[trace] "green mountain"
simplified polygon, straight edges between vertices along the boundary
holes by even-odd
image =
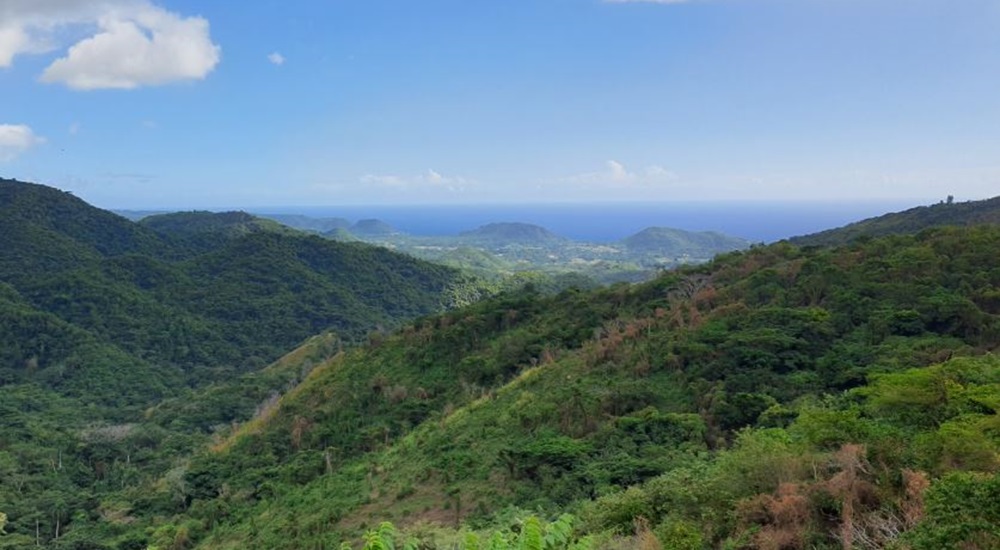
[[[748,248],[750,243],[744,239],[730,236],[715,232],[694,232],[671,228],[659,227],[649,227],[621,241],[629,251],[635,253],[657,254],[669,257],[682,257],[709,258],[721,252],[737,250]]]
[[[194,252],[206,252],[216,249],[237,238],[254,233],[279,233],[289,235],[294,234],[296,230],[269,219],[260,218],[244,212],[237,211],[217,213],[202,211],[192,211],[153,215],[142,218],[138,223],[173,241],[182,247]]]
[[[469,283],[458,272],[366,245],[338,243],[301,233],[243,213],[185,213],[148,217],[140,225],[92,207],[67,194],[42,186],[6,181],[0,184],[2,244],[0,274],[31,306],[91,332],[129,352],[161,363],[183,366],[229,364],[266,363],[305,338],[324,330],[335,330],[348,340],[362,337],[376,326],[389,327],[400,319],[440,310],[454,300],[450,290]]]
[[[342,229],[346,230],[350,228],[351,224],[349,220],[342,218],[315,218],[303,215],[285,214],[275,214],[259,213],[259,217],[276,221],[284,225],[305,231],[309,231],[319,233],[327,233],[338,229]]]
[[[362,237],[382,237],[399,234],[400,232],[386,222],[375,219],[362,219],[353,224],[349,229],[350,233]]]
[[[152,547],[164,548],[181,541],[196,548],[337,548],[339,542],[390,538],[389,520],[431,548],[476,548],[476,540],[495,539],[497,549],[536,530],[577,540],[575,548],[840,548],[863,543],[872,548],[997,548],[1000,486],[1000,362],[992,354],[1000,341],[1000,227],[979,226],[870,240],[839,249],[798,248],[785,242],[720,257],[707,265],[672,271],[648,283],[545,297],[527,290],[417,321],[396,333],[316,364],[307,378],[183,467],[180,493],[148,487],[142,510],[160,510],[141,519]],[[572,536],[562,532],[563,519],[546,527],[524,517],[534,514],[553,518],[568,511],[576,517]]]
[[[482,288],[479,281],[452,269],[361,243],[340,243],[298,232],[239,213],[216,214],[194,213],[153,217],[141,224],[90,206],[68,193],[38,185],[0,180],[0,415],[4,428],[0,443],[0,511],[9,517],[8,532],[31,533],[47,546],[56,548],[74,520],[99,513],[101,495],[164,473],[218,426],[250,416],[261,400],[303,375],[301,363],[292,372],[258,373],[259,369],[319,332],[333,333],[338,346],[349,346],[413,318],[437,312],[475,298]],[[22,538],[0,536],[0,547],[24,547]],[[152,410],[160,411],[154,423],[145,420]]]
[[[249,233],[266,232],[291,233],[291,229],[275,221],[254,216],[245,212],[236,211],[217,213],[202,211],[180,212],[147,216],[140,220],[140,224],[162,234],[175,236],[183,238],[189,238],[194,236],[215,233],[227,238],[235,238]]]
[[[480,242],[484,241],[502,245],[512,244],[523,245],[546,245],[566,241],[566,239],[554,234],[542,227],[533,224],[509,222],[505,223],[491,223],[470,231],[466,231],[459,234],[459,238],[464,241]]]
[[[800,246],[818,246],[843,245],[862,237],[866,238],[902,234],[913,234],[928,228],[938,226],[959,226],[985,224],[1000,224],[1000,196],[992,199],[955,203],[950,200],[929,206],[921,206],[901,212],[887,214],[850,224],[843,227],[820,232],[815,234],[791,238],[789,241]]]
[[[526,223],[491,223],[455,236],[424,236],[404,234],[369,220],[373,228],[353,234],[354,238],[431,261],[467,270],[488,278],[518,280],[526,276],[536,276],[549,279],[549,287],[565,287],[563,283],[572,279],[586,287],[601,283],[636,282],[650,279],[663,269],[691,263],[705,262],[717,254],[747,248],[750,243],[746,240],[711,232],[698,233],[666,228],[650,228],[621,242],[611,243],[595,243],[571,240],[557,235],[540,226]],[[339,228],[325,236],[338,240],[350,240],[351,234]]]

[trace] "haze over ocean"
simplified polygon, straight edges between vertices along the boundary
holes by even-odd
[[[928,203],[898,200],[871,202],[708,202],[644,203],[571,203],[549,204],[427,205],[318,206],[258,208],[247,209],[255,213],[300,214],[312,217],[341,217],[354,221],[371,218],[379,219],[406,233],[431,236],[454,235],[492,222],[520,222],[540,225],[559,235],[574,239],[595,242],[611,242],[628,236],[648,227],[657,226],[696,231],[716,231],[758,242],[770,242],[841,226],[859,220]]]

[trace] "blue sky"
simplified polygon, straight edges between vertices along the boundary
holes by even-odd
[[[760,0],[616,1],[588,0],[257,0],[246,2],[175,0],[0,0],[0,176],[51,184],[107,208],[185,208],[302,205],[640,200],[897,200],[978,199],[1000,194],[1000,2],[991,0]]]

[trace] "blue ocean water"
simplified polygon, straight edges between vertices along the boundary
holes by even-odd
[[[313,206],[254,209],[259,212],[306,215],[312,217],[341,217],[354,221],[372,218],[379,219],[406,233],[431,236],[454,235],[492,222],[521,222],[539,225],[559,235],[588,242],[613,242],[652,226],[670,227],[694,231],[716,231],[764,243],[841,226],[859,220],[920,205],[917,201],[896,201],[890,202],[724,202],[624,203],[506,204],[477,205]]]

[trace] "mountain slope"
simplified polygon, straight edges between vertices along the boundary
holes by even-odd
[[[911,506],[907,476],[945,491],[955,469],[989,474],[997,470],[1000,365],[994,358],[962,359],[995,350],[1000,342],[1000,277],[993,260],[1000,251],[1000,227],[974,227],[875,240],[836,250],[805,250],[784,243],[724,256],[706,266],[669,273],[650,283],[545,298],[529,294],[511,296],[415,323],[394,336],[327,361],[265,413],[193,463],[186,474],[191,505],[185,517],[196,526],[201,548],[296,547],[335,543],[385,519],[409,526],[425,520],[446,524],[496,525],[508,505],[551,513],[577,509],[594,535],[628,534],[643,515],[665,540],[681,529],[710,547],[737,544],[761,548],[778,531],[830,548],[846,521],[856,522],[860,535],[878,537],[876,521],[900,507]],[[851,497],[837,484],[851,467],[858,481],[852,490],[881,487],[855,504],[852,517],[837,516]],[[780,502],[800,508],[804,523],[791,525],[772,515]],[[950,380],[951,398],[935,397],[936,380]],[[922,526],[900,523],[893,528],[920,536]],[[809,491],[817,500],[794,500]],[[229,515],[206,515],[203,510],[221,510]]]
[[[718,253],[748,248],[750,243],[744,239],[725,235],[715,232],[694,232],[677,229],[660,227],[649,227],[621,241],[630,252],[649,253],[661,254],[665,256],[678,257],[688,256],[698,258],[709,258]]]
[[[11,519],[5,530],[18,536],[0,536],[0,547],[22,547],[25,539],[55,548],[103,548],[74,538],[86,530],[76,528],[101,515],[105,497],[163,475],[206,437],[206,432],[251,415],[260,398],[286,386],[295,376],[251,376],[255,372],[316,333],[333,331],[338,345],[351,345],[412,318],[437,312],[479,295],[480,282],[452,269],[368,245],[339,243],[234,215],[188,215],[151,221],[161,232],[93,207],[67,193],[39,185],[4,180],[0,182],[0,414],[5,428],[0,443],[0,511]],[[153,423],[146,419],[165,399],[176,404],[170,419]],[[219,403],[211,413],[187,405]],[[207,386],[210,398],[197,393]]]
[[[800,246],[835,245],[842,245],[862,237],[877,237],[898,234],[914,234],[930,227],[946,225],[959,226],[985,224],[1000,224],[1000,196],[991,199],[958,203],[944,202],[933,205],[916,207],[902,212],[892,213],[860,221],[843,227],[820,232],[815,234],[791,238],[789,241]]]
[[[293,234],[294,230],[275,221],[254,216],[245,212],[234,211],[217,213],[193,211],[194,212],[180,212],[147,216],[140,220],[139,224],[152,230],[159,234],[182,243],[192,250],[205,251],[218,247],[228,241],[251,233],[266,232]]]
[[[383,221],[375,219],[361,219],[349,227],[349,232],[357,236],[370,237],[382,237],[399,234],[397,230],[387,223]],[[335,233],[338,228],[327,233]]]
[[[325,233],[340,229],[348,230],[351,225],[350,221],[344,218],[315,218],[303,215],[287,214],[278,214],[258,213],[257,216],[263,218],[273,220],[290,227],[306,231],[321,233]]]
[[[0,179],[0,223],[3,229],[4,245],[22,244],[15,237],[7,236],[7,231],[17,230],[32,231],[35,237],[71,241],[80,247],[81,251],[94,252],[103,255],[117,255],[132,253],[155,255],[163,242],[154,233],[139,226],[118,215],[91,207],[71,194],[50,187],[13,180]],[[4,256],[21,252],[17,246],[4,246]],[[22,259],[29,257],[25,253]]]
[[[506,244],[535,245],[544,245],[567,240],[554,234],[542,227],[532,224],[507,222],[505,223],[493,223],[482,226],[474,230],[466,231],[459,234],[459,238],[464,241],[491,243],[495,245]]]
[[[376,326],[391,326],[397,319],[438,311],[452,300],[449,288],[467,283],[456,271],[365,245],[337,243],[303,234],[243,213],[188,213],[148,217],[140,225],[95,208],[67,194],[42,186],[5,181],[0,185],[2,240],[0,250],[0,278],[12,285],[31,306],[77,326],[129,351],[162,363],[184,365],[238,363],[253,356],[268,361],[312,334],[333,328],[349,339],[361,337]]]

